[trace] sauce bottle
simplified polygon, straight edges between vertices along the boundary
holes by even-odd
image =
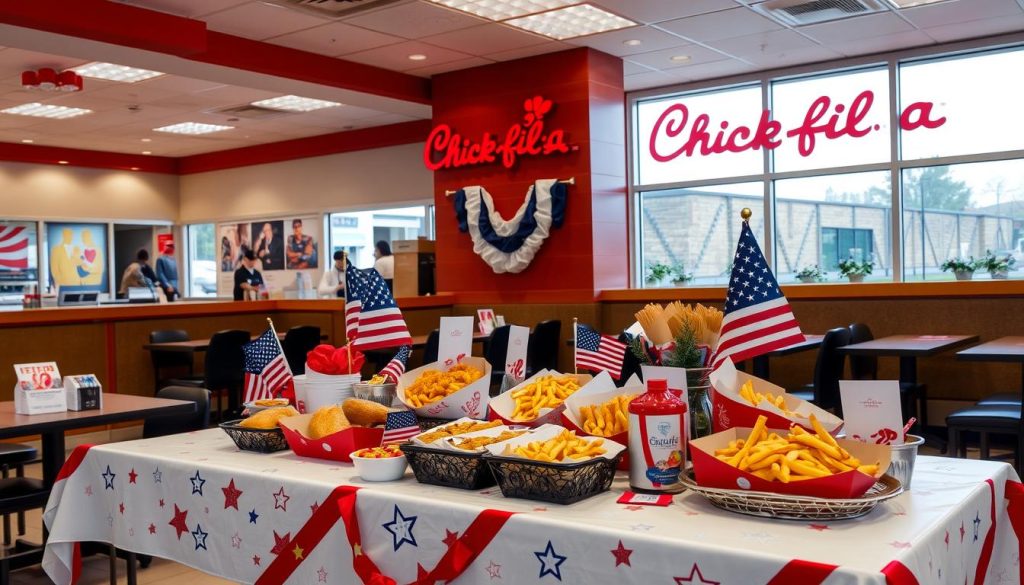
[[[679,475],[685,467],[687,439],[687,402],[668,391],[667,380],[653,379],[647,382],[647,391],[629,404],[629,432],[630,486],[634,491],[661,492],[678,490]]]

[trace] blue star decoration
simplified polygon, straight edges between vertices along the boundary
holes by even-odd
[[[201,478],[199,470],[197,470],[195,476],[191,477],[190,480],[192,484],[192,494],[198,494],[203,497],[203,485],[207,481]]]
[[[190,532],[195,541],[195,550],[199,550],[201,548],[204,550],[208,550],[206,544],[206,540],[208,533],[203,531],[200,524],[197,523],[195,531]]]
[[[980,513],[976,511],[976,517],[973,521],[973,541],[976,542],[979,540],[979,530],[981,521],[980,518]]]
[[[114,488],[113,482],[116,474],[112,472],[110,467],[111,466],[107,465],[105,472],[101,474],[105,482],[105,489],[109,489],[113,490]]]
[[[393,521],[381,525],[393,536],[393,545],[394,551],[398,551],[402,544],[409,542],[413,547],[418,547],[413,531],[417,516],[413,516],[405,517],[402,513],[397,505],[394,506]]]
[[[566,561],[567,557],[557,554],[553,548],[552,540],[549,540],[544,551],[535,551],[534,553],[541,565],[539,576],[538,578],[542,578],[548,574],[552,575],[559,581],[561,581],[560,567],[562,563]]]
[[[162,483],[162,473],[159,469],[158,467],[157,467],[152,474],[153,475],[154,483]]]
[[[255,524],[257,523],[257,520],[259,516],[254,507],[249,513],[249,519],[250,523]]]

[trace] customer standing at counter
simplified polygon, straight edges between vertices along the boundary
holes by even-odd
[[[118,292],[121,296],[126,295],[129,288],[152,288],[159,283],[156,275],[148,264],[149,254],[146,249],[140,249],[137,253],[136,260],[127,266],[122,275],[120,285]]]
[[[256,254],[251,250],[245,250],[242,260],[242,266],[237,269],[234,274],[234,280],[233,297],[236,301],[244,299],[249,291],[258,291],[260,287],[264,285],[262,274],[255,268],[256,260]]]
[[[330,268],[325,271],[318,286],[318,292],[324,296],[335,296],[342,299],[345,295],[345,268],[346,256],[343,251],[339,250],[333,254],[334,264]]]
[[[375,260],[374,267],[385,281],[389,289],[393,291],[394,265],[394,260],[389,243],[383,240],[376,242],[374,253]]]
[[[168,301],[172,301],[179,295],[178,290],[178,284],[179,280],[177,264],[174,255],[175,247],[173,243],[168,243],[165,247],[161,255],[156,262],[156,277],[162,288]]]

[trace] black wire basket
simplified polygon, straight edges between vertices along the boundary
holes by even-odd
[[[470,452],[464,453],[421,446],[410,443],[405,443],[400,446],[418,482],[422,483],[469,490],[478,490],[495,485],[496,481],[482,453]]]
[[[242,450],[264,453],[269,453],[289,449],[288,444],[281,429],[276,427],[272,429],[259,429],[249,428],[238,426],[242,419],[220,423],[219,427],[225,431],[232,439],[238,448]]]
[[[578,502],[609,489],[614,478],[617,465],[625,453],[624,449],[613,458],[597,457],[575,463],[562,464],[527,460],[520,458],[488,455],[484,458],[493,473],[502,492],[503,496],[528,499],[560,504],[570,504]]]

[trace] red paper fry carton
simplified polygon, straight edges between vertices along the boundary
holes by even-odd
[[[784,389],[767,381],[737,370],[731,360],[727,358],[720,367],[711,373],[709,379],[712,387],[713,429],[716,433],[734,427],[753,427],[756,423],[757,417],[763,415],[768,418],[767,427],[772,428],[787,428],[794,423],[800,425],[813,433],[808,416],[813,413],[818,421],[830,434],[835,435],[843,427],[843,420],[809,402],[787,394]],[[766,400],[755,406],[740,395],[740,388],[748,381],[752,381],[754,390],[763,394],[771,393],[776,396],[782,396],[786,407],[793,415],[788,414]]]
[[[446,366],[440,362],[428,364],[407,372],[399,377],[397,384],[397,396],[402,403],[419,417],[452,420],[466,417],[483,420],[486,415],[490,398],[489,394],[491,374],[491,365],[482,357],[466,357],[459,362],[473,367],[483,372],[483,376],[452,394],[428,404],[416,406],[410,403],[406,395],[406,389],[418,380],[421,374],[429,370],[448,371],[453,366]]]
[[[561,419],[561,413],[565,407],[564,402],[551,408],[541,408],[537,417],[529,420],[513,419],[516,408],[516,400],[512,397],[514,393],[535,383],[545,376],[566,377],[574,377],[581,387],[570,396],[596,391],[601,391],[599,387],[588,389],[594,382],[592,381],[605,376],[610,384],[611,380],[607,373],[603,372],[596,378],[588,374],[563,374],[550,370],[539,370],[535,375],[491,400],[489,419],[494,420],[500,420],[507,425],[521,425],[536,427],[546,424],[558,424]]]
[[[588,384],[588,388],[593,387],[593,391],[585,394],[578,392],[565,399],[565,409],[561,412],[562,423],[564,427],[576,432],[578,436],[589,436],[602,437],[623,445],[628,445],[628,412],[621,413],[626,419],[625,430],[608,436],[601,435],[590,432],[584,429],[584,422],[580,412],[583,407],[598,407],[614,397],[625,395],[637,396],[645,391],[644,386],[634,374],[622,388],[616,388],[605,371]],[[627,454],[621,459],[618,469],[623,470],[629,470],[629,459]]]
[[[349,455],[353,452],[363,448],[380,447],[383,437],[384,427],[374,428],[354,426],[320,439],[309,438],[308,429],[313,413],[282,418],[279,424],[292,451],[300,456],[347,462],[351,462]]]
[[[715,450],[727,448],[730,441],[737,439],[747,439],[752,429],[736,427],[689,442],[696,483],[700,486],[727,489],[735,489],[837,499],[857,498],[863,495],[888,468],[890,461],[890,447],[886,445],[876,445],[841,439],[837,440],[838,444],[865,465],[878,463],[878,472],[873,476],[855,470],[838,473],[828,476],[785,483],[778,481],[769,481],[728,464],[715,456]],[[788,430],[768,429],[769,433],[774,432],[784,437],[790,434]]]

